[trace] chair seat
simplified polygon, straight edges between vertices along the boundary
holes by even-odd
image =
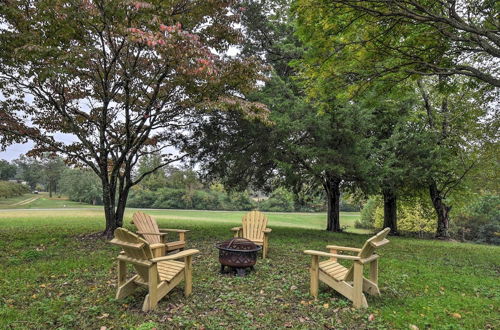
[[[326,260],[319,263],[319,268],[325,273],[337,281],[342,281],[346,278],[345,277],[348,272],[348,268],[347,268],[335,261],[330,260]]]
[[[171,260],[173,261],[162,261],[157,264],[159,276],[161,281],[165,281],[169,282],[178,274],[182,271],[184,270],[185,264],[186,263],[182,262]]]

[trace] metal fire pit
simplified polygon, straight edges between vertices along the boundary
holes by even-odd
[[[229,267],[231,271],[236,271],[237,276],[245,276],[247,268],[248,269],[252,270],[257,258],[257,253],[262,247],[245,238],[235,238],[215,244],[215,247],[219,249],[219,261],[221,264],[221,273],[224,273],[225,266]]]

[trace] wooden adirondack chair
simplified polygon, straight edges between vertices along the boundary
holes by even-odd
[[[322,281],[353,302],[354,308],[368,307],[367,301],[363,291],[373,295],[380,295],[378,284],[378,255],[374,253],[376,249],[388,243],[386,237],[391,228],[386,228],[367,240],[361,249],[341,246],[328,245],[329,253],[319,251],[309,250],[303,252],[312,256],[312,261],[310,271],[310,291],[311,295],[317,298],[319,285],[319,281]],[[337,259],[353,260],[353,264],[349,269],[337,262]],[[365,264],[370,264],[370,279],[363,277],[363,268]],[[337,254],[337,251],[342,251],[357,252],[357,256]],[[330,259],[325,261],[319,262],[319,256],[330,257]]]
[[[261,212],[257,211],[251,211],[245,215],[242,219],[242,227],[235,227],[230,230],[234,232],[234,237],[242,237],[252,241],[252,242],[263,247],[263,255],[262,253],[263,259],[267,257],[269,245],[269,234],[273,230],[267,227],[268,218]]]
[[[153,217],[141,212],[134,213],[132,222],[138,230],[137,233],[143,237],[150,245],[153,250],[154,256],[157,257],[162,256],[171,251],[178,250],[182,250],[185,246],[185,234],[190,230],[172,229],[160,229],[157,224],[157,223]],[[166,239],[168,232],[178,233],[178,240],[169,242]]]
[[[184,289],[185,296],[189,296],[192,291],[192,267],[191,263],[193,255],[200,251],[193,249],[184,251],[171,255],[155,258],[152,250],[148,242],[137,235],[123,228],[117,228],[114,233],[114,238],[110,242],[121,247],[123,251],[118,257],[118,290],[116,295],[116,299],[121,299],[131,294],[139,286],[146,286],[149,291],[144,301],[142,310],[145,311],[155,309],[159,301],[184,279],[185,282]],[[126,263],[131,263],[136,270],[137,274],[128,279],[126,278],[127,267]],[[184,259],[182,263],[175,259]]]

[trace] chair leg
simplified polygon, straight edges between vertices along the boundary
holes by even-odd
[[[158,275],[157,264],[155,263],[149,268],[148,275],[148,284],[149,292],[145,300],[143,310],[145,306],[146,308],[146,302],[148,301],[149,303],[147,307],[147,308],[152,310],[156,308],[158,301]]]
[[[354,262],[354,267],[353,290],[353,304],[355,308],[357,308],[368,307],[365,295],[363,293],[363,266],[362,264],[358,262]]]
[[[365,279],[364,280],[364,287],[368,288],[370,290],[366,290],[369,294],[377,296],[380,295],[380,291],[378,287],[378,260],[376,259],[370,263],[370,282]]]
[[[310,271],[310,293],[314,298],[318,298],[319,284],[319,257],[313,254],[312,259]]]
[[[118,263],[118,289],[116,295],[116,299],[120,299],[125,297],[129,295],[134,291],[137,286],[134,281],[135,280],[137,276],[133,276],[132,278],[127,281],[126,278],[126,274],[127,270],[125,261],[119,260]]]
[[[268,250],[269,246],[268,241],[269,239],[267,234],[264,234],[263,245],[262,254],[263,252],[262,257],[263,259],[267,258],[268,254]]]
[[[137,284],[133,281],[135,280],[137,276],[134,276],[123,284],[119,286],[116,295],[115,299],[121,299],[126,297],[132,293],[134,292],[137,287]]]
[[[192,256],[188,256],[186,257],[185,258],[185,267],[184,271],[185,281],[185,286],[184,293],[185,297],[188,297],[192,292]]]

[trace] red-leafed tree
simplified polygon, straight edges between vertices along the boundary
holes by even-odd
[[[258,78],[258,66],[255,61],[226,56],[228,49],[242,38],[238,30],[239,9],[237,0],[154,0],[143,2],[120,0],[5,0],[0,8],[0,61],[1,115],[0,132],[4,138],[28,138],[36,143],[31,153],[52,152],[64,155],[69,162],[85,164],[101,178],[106,222],[105,234],[111,235],[115,228],[122,226],[126,201],[130,188],[156,169],[186,157],[182,150],[173,153],[175,146],[186,145],[198,125],[215,111],[239,111],[243,116],[264,118],[267,110],[261,105],[244,101],[240,97],[253,88]],[[149,153],[162,154],[162,162],[155,169],[139,175],[134,172],[134,167],[142,156]],[[57,132],[73,135],[73,143],[64,143],[53,137]]]

